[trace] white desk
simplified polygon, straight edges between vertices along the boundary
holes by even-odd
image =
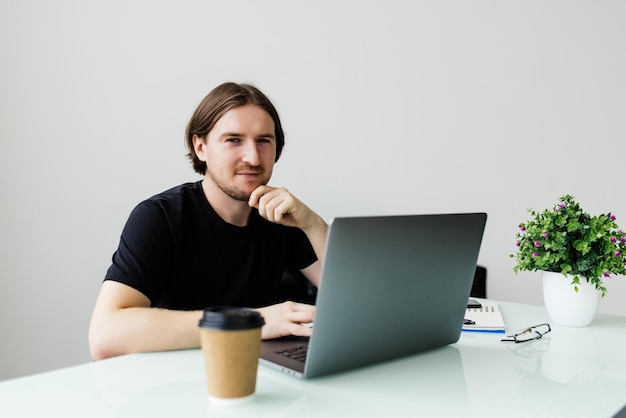
[[[203,362],[200,350],[190,350],[130,355],[27,377],[0,382],[0,417],[36,417],[40,416],[83,417],[278,417],[450,417],[612,417],[626,404],[626,317],[598,315],[589,328],[566,328],[553,326],[553,331],[540,341],[518,345],[500,343],[501,334],[463,333],[458,343],[415,356],[349,372],[306,381],[298,380],[260,365],[255,400],[247,406],[223,408],[209,406],[205,389]],[[548,321],[547,315],[543,307],[506,303],[499,303],[507,326],[511,331]]]

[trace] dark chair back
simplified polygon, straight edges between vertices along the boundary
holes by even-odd
[[[482,266],[477,266],[470,294],[471,297],[487,298],[486,282],[487,278],[487,269]]]

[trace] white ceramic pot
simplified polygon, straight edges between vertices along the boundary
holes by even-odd
[[[577,327],[581,327],[588,326],[592,321],[596,313],[600,299],[601,293],[593,284],[587,282],[585,278],[580,277],[580,282],[577,293],[574,289],[571,276],[565,276],[560,273],[543,271],[543,290],[544,304],[552,322],[558,325]]]

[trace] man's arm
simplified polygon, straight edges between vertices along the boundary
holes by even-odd
[[[97,360],[124,354],[139,352],[169,350],[199,347],[199,341],[198,322],[202,315],[202,311],[178,311],[154,308],[150,307],[150,301],[145,295],[133,288],[118,282],[108,280],[103,283],[92,315],[89,332],[89,344],[92,357]]]
[[[318,259],[317,261],[301,271],[316,287],[320,287],[322,265],[325,254],[328,226],[320,217],[319,220],[320,224],[315,227],[305,230],[304,231],[312,245]]]
[[[108,280],[103,283],[92,315],[89,333],[89,343],[92,359],[98,360],[130,353],[195,348],[200,346],[198,324],[203,311],[179,311],[150,307],[150,301],[145,295],[131,287],[118,282]],[[300,324],[314,321],[315,306],[292,302],[291,301],[258,309],[266,323],[262,329],[262,339],[270,339],[288,335],[311,336],[311,329]]]
[[[276,188],[269,186],[258,186],[251,195],[248,204],[252,207],[257,208],[261,216],[272,222],[288,226],[298,227],[305,232],[319,260],[301,271],[314,285],[319,286],[321,277],[321,267],[325,253],[325,249],[328,229],[326,222],[316,213],[296,198],[286,188]]]

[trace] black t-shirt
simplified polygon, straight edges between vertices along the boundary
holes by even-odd
[[[203,309],[209,306],[222,305],[257,307],[278,303],[282,276],[286,269],[304,269],[318,259],[304,232],[299,229],[275,224],[263,219],[254,208],[247,226],[239,227],[228,223],[221,219],[207,201],[200,182],[182,184],[153,197],[139,204],[132,212],[123,230],[118,249],[114,254],[105,279],[121,282],[138,290],[148,297],[154,307],[183,310]]]

